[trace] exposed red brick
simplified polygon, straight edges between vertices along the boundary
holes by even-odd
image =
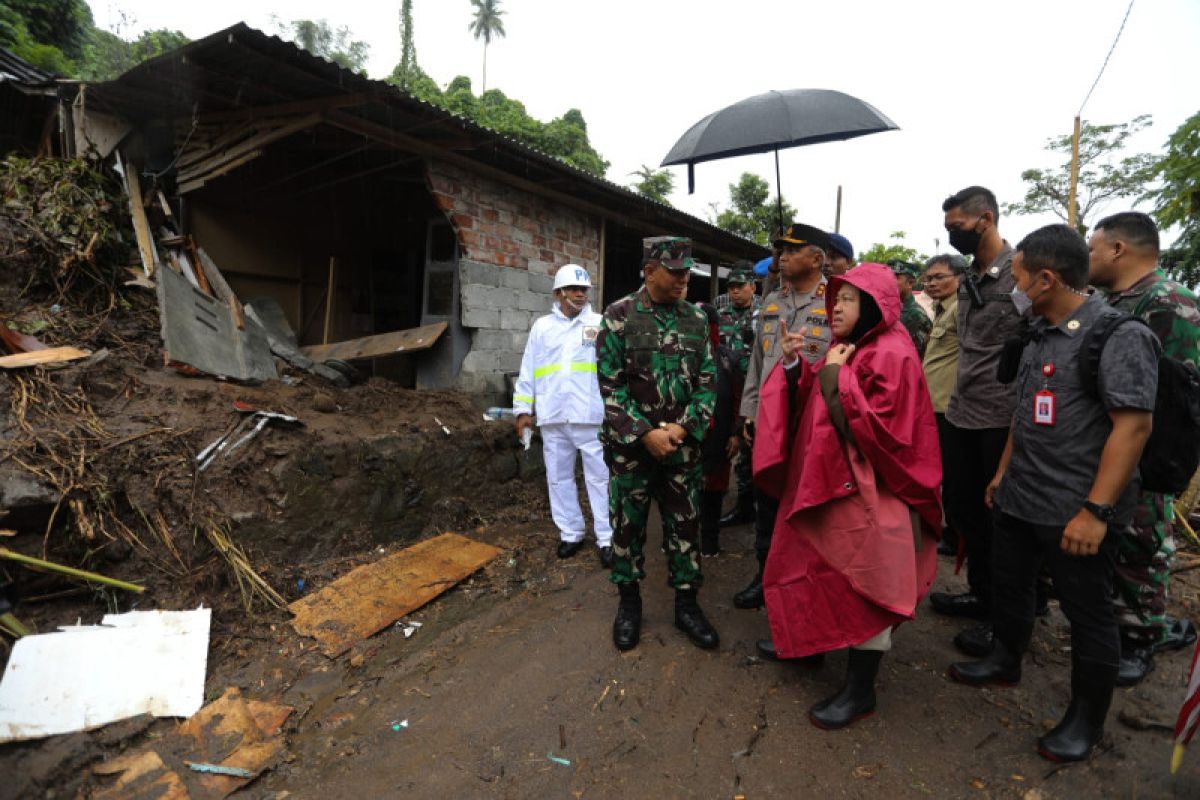
[[[454,225],[458,227],[460,230],[474,227],[474,218],[465,214],[454,214],[451,218]]]

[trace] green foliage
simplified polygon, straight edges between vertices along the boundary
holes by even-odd
[[[630,187],[639,194],[666,205],[670,205],[668,197],[674,188],[674,176],[668,169],[654,170],[643,164],[640,169],[630,174],[641,179]]]
[[[1081,233],[1086,233],[1091,214],[1111,200],[1140,197],[1153,169],[1154,157],[1145,153],[1118,157],[1129,137],[1152,124],[1150,115],[1141,115],[1128,122],[1118,124],[1096,125],[1083,121],[1081,125],[1079,167],[1076,202],[1076,224]],[[1047,169],[1038,168],[1025,170],[1020,177],[1027,185],[1026,194],[1022,202],[1004,205],[1004,212],[1019,215],[1051,212],[1065,222],[1069,220],[1068,212],[1072,145],[1072,135],[1048,138],[1046,150],[1062,155],[1065,160],[1059,167]]]
[[[32,13],[34,3],[27,0],[3,0],[0,4],[0,44],[35,67],[61,75],[71,75],[74,71],[74,63],[67,51],[76,52],[79,33],[70,27],[70,21],[78,18],[56,0],[51,5],[50,12],[58,11],[63,13]],[[87,25],[91,24],[90,14],[84,4],[83,11],[88,13],[84,19]]]
[[[1154,202],[1153,214],[1162,229],[1181,226],[1181,232],[1174,245],[1162,254],[1162,263],[1175,279],[1190,286],[1200,285],[1200,111],[1182,124],[1167,140],[1164,154],[1156,160],[1151,169],[1152,177],[1159,182],[1158,187],[1148,192],[1143,198]]]
[[[729,185],[731,208],[717,213],[715,224],[721,228],[763,245],[769,245],[772,232],[780,228],[779,210],[775,199],[770,198],[770,188],[766,180],[751,173],[743,173],[737,183]],[[791,225],[797,212],[784,199],[782,211],[782,226]]]
[[[400,13],[400,21],[399,26],[402,44],[402,51],[400,60],[387,80],[405,90],[410,92],[414,83],[419,77],[424,75],[417,63],[412,16],[412,0],[403,0]]]
[[[141,63],[188,44],[191,40],[181,32],[164,29],[146,31],[134,41],[127,41],[112,33],[99,29],[94,29],[80,63],[76,77],[90,81],[105,81],[112,80]]]
[[[365,74],[370,47],[366,42],[354,40],[350,29],[345,26],[334,28],[325,20],[293,20],[284,24],[277,15],[272,15],[272,21],[280,36],[291,39],[296,45],[313,54],[327,59],[345,68],[361,74]]]
[[[500,9],[500,0],[470,0],[474,10],[474,16],[468,28],[476,40],[483,39],[484,43],[483,61],[482,94],[487,94],[486,81],[487,48],[493,38],[500,38],[507,35],[501,18],[506,12]]]
[[[889,235],[889,243],[876,243],[860,254],[858,259],[859,263],[885,263],[890,260],[899,260],[915,264],[923,264],[928,260],[927,256],[918,252],[915,248],[909,247],[904,243],[907,234],[903,231],[895,231]]]
[[[84,0],[4,0],[0,7],[10,19],[17,19],[25,29],[28,42],[57,50],[68,60],[75,60],[81,55],[89,34],[93,27],[93,21],[90,9]],[[0,44],[9,47],[0,39]]]

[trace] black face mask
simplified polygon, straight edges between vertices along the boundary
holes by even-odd
[[[983,235],[971,229],[956,229],[950,231],[948,237],[950,245],[967,257],[975,254],[981,241]]]

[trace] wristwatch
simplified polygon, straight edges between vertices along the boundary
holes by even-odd
[[[1108,523],[1116,516],[1116,510],[1113,505],[1105,504],[1097,504],[1087,499],[1083,504],[1083,508],[1089,512],[1099,520]]]

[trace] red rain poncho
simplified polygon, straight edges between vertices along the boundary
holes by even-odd
[[[859,644],[888,628],[915,616],[916,606],[928,590],[936,573],[935,537],[942,524],[940,489],[942,475],[937,429],[924,373],[911,338],[899,320],[901,304],[894,274],[881,264],[864,264],[830,280],[825,303],[831,320],[838,290],[845,282],[872,296],[882,313],[882,322],[862,336],[850,361],[839,370],[838,393],[854,442],[844,441],[832,422],[816,376],[825,361],[802,366],[791,406],[786,371],[779,365],[762,388],[753,461],[756,484],[781,500],[763,582],[772,636],[781,657],[794,658]],[[911,510],[919,516],[921,535],[914,537]]]

